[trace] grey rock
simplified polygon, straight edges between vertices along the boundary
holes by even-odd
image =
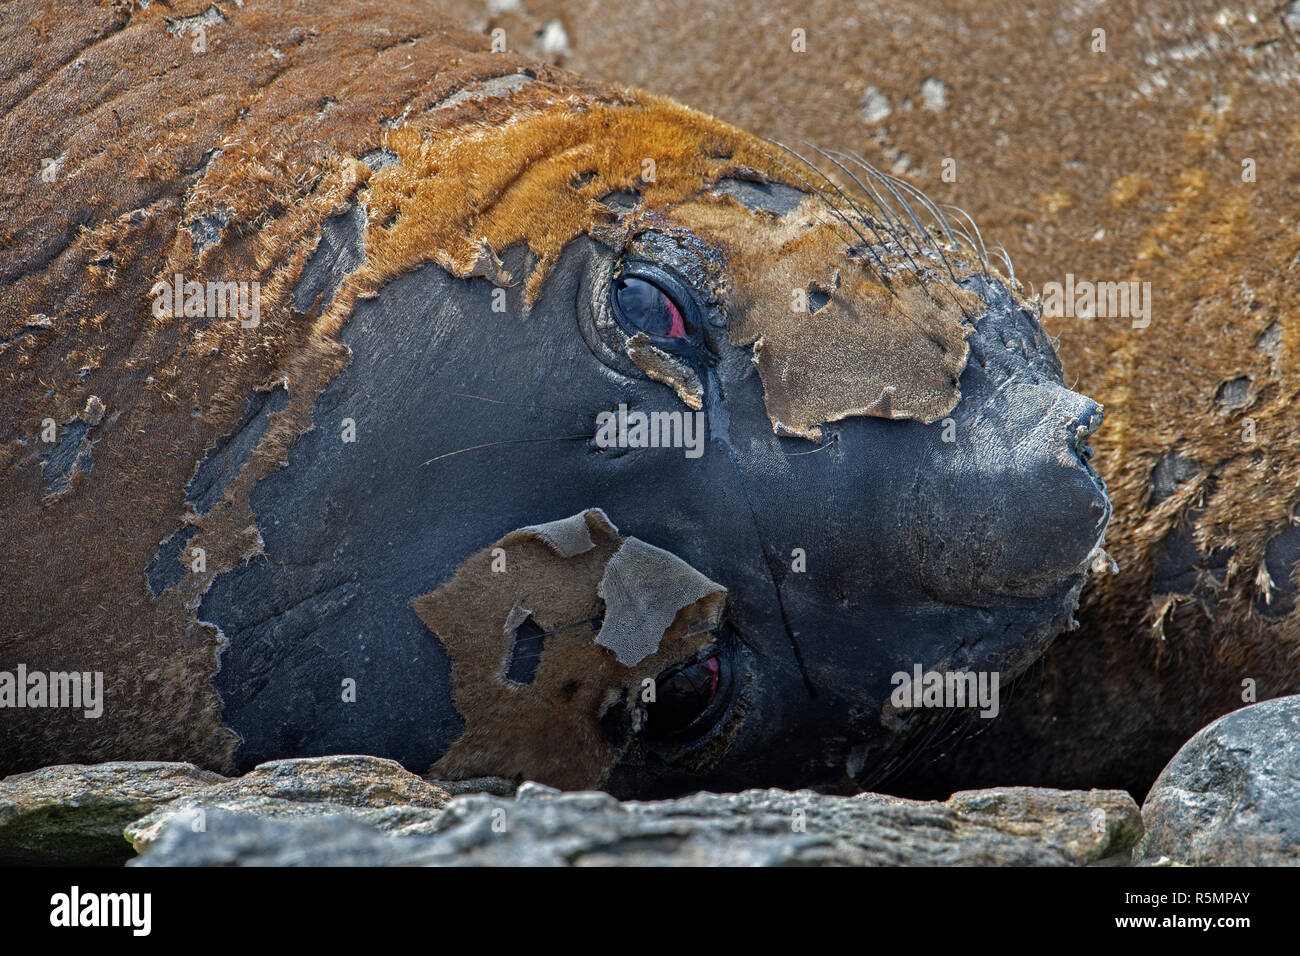
[[[391,836],[348,815],[264,815],[250,802],[236,811],[218,806],[205,807],[201,832],[177,814],[161,821],[146,851],[131,865],[733,865],[1080,865],[1126,859],[1141,832],[1137,806],[1125,792],[1112,791],[1069,792],[1024,788],[958,793],[944,803],[911,801],[869,794],[834,798],[807,791],[753,790],[735,794],[702,793],[676,800],[626,803],[599,792],[562,792],[525,782],[513,800],[487,794],[457,796],[427,819],[427,833]]]
[[[354,808],[382,808],[400,804],[436,809],[447,802],[447,792],[406,770],[395,760],[365,755],[341,755],[275,760],[260,764],[245,775],[225,781],[222,786],[205,791],[204,797],[230,795],[267,797],[303,803],[325,803]]]
[[[451,796],[473,793],[487,793],[505,797],[513,797],[517,792],[519,785],[517,781],[497,776],[476,777],[457,780],[447,780],[425,774],[423,779],[447,792]]]
[[[925,107],[935,112],[942,112],[948,105],[946,84],[942,81],[932,77],[923,81],[921,85],[921,92]]]
[[[873,87],[867,87],[860,109],[860,115],[865,122],[875,125],[882,122],[891,115],[892,110],[887,96]]]
[[[198,833],[206,831],[208,816],[214,811],[267,821],[340,816],[389,834],[432,833],[439,811],[450,799],[446,791],[405,770],[396,760],[367,756],[329,756],[278,760],[261,764],[242,777],[231,779],[162,806],[126,827],[125,834],[137,851],[144,851],[169,824]]]
[[[226,778],[186,763],[160,762],[114,762],[92,765],[59,765],[0,779],[0,864],[97,865],[122,863],[132,855],[131,846],[122,838],[125,825],[158,807],[203,788],[223,782]]]
[[[203,829],[195,832],[187,818],[172,817],[145,853],[127,864],[131,866],[356,866],[399,865],[406,862],[420,837],[391,836],[340,814],[292,818],[260,816],[251,812],[237,812],[216,808],[204,808]]]
[[[1171,760],[1152,787],[1141,810],[1146,832],[1137,852],[1138,858],[1196,865],[1300,865],[1300,696],[1287,696],[1248,706],[1220,718],[1197,733]]]

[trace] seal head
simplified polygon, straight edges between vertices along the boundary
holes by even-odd
[[[397,161],[372,175],[355,200],[359,249],[318,323],[352,354],[311,405],[312,428],[294,440],[286,467],[260,480],[250,495],[261,551],[213,578],[196,616],[221,631],[224,649],[216,682],[243,766],[290,753],[375,752],[445,776],[507,775],[637,794],[762,785],[859,789],[888,773],[939,715],[893,705],[894,675],[914,669],[1018,675],[1066,625],[1110,511],[1084,442],[1101,419],[1098,405],[1069,389],[1033,308],[953,222],[889,177],[846,159],[827,172],[700,114],[643,94],[541,101],[534,90],[511,104],[508,123],[397,131],[389,142]],[[355,697],[339,704],[339,680],[353,681]],[[300,283],[323,284],[309,264]]]

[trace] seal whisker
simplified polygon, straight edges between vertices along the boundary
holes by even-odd
[[[920,189],[900,178],[890,176],[891,180],[920,201],[931,215],[951,246],[956,246],[955,239],[949,226],[947,218],[933,201]],[[935,250],[944,262],[953,281],[957,280],[950,263],[942,248],[936,245]],[[854,152],[848,155],[860,163],[866,162]]]
[[[1002,245],[998,245],[994,249],[995,252],[999,253],[1008,270],[1009,278],[1012,286],[1017,285],[1013,265],[1008,253]]]
[[[847,253],[850,259],[861,261],[856,250],[865,249],[880,265],[874,269],[869,263],[862,263],[868,270],[896,300],[898,297],[890,282],[887,274],[883,271],[884,267],[883,263],[868,240],[862,237],[860,242],[854,242],[846,237],[837,229],[837,233],[846,240],[848,248]],[[814,212],[817,221],[831,228],[836,227],[832,224]]]
[[[821,187],[811,182],[795,169],[774,155],[772,160],[796,178],[812,193],[823,200],[836,214],[858,237],[862,241],[866,243],[866,239],[852,222],[844,215],[842,210],[835,204],[831,196]],[[790,153],[819,175],[826,178],[820,169],[792,148],[777,140],[769,140],[772,144]]]
[[[853,180],[860,188],[867,189],[865,185],[842,163],[824,150],[812,143],[807,143],[810,147],[829,160]],[[860,217],[865,220],[864,214],[854,201],[827,177],[826,178]],[[900,220],[898,220],[900,231],[910,239],[923,257],[924,253],[916,239]],[[919,275],[921,269],[920,264],[912,258],[905,245],[900,241],[898,246]],[[933,294],[928,292],[928,285],[927,292],[933,300]]]
[[[833,153],[857,164],[869,176],[878,179],[902,206],[918,231],[927,237],[926,246],[937,252],[954,285],[958,281],[950,262],[940,246],[930,240],[930,236],[909,202],[892,183],[896,183],[919,198],[929,210],[951,242],[953,237],[945,219],[931,200],[915,187],[880,171],[857,153],[846,153],[836,150],[824,151],[814,145],[813,148],[826,157],[847,174],[860,189],[875,196],[877,207],[889,218],[892,213],[895,230],[910,238],[919,255],[926,259],[927,253],[915,235],[872,185],[865,183],[849,169],[831,155]],[[968,319],[972,317],[955,293],[948,290],[959,311]],[[907,251],[906,246],[899,240],[899,247],[919,274],[921,268]],[[938,300],[927,282],[925,286],[927,295],[938,305]]]
[[[957,281],[949,263],[940,249],[929,241],[929,236],[912,206],[894,184],[900,181],[877,170],[859,156],[859,162],[876,174],[882,184],[902,206],[918,232],[927,237],[927,246],[932,246],[938,252],[954,283]],[[927,258],[926,249],[922,247],[916,234],[903,225],[902,232],[910,238],[918,253],[923,258]],[[938,303],[938,299],[930,290],[930,284],[925,282],[924,286],[932,301]],[[967,314],[955,294],[950,293],[962,314]],[[845,171],[860,187],[862,182],[846,167]],[[920,266],[913,262],[913,267],[920,271]]]
[[[544,438],[503,440],[478,444],[439,455],[424,462],[416,467],[421,468],[431,463],[466,452],[501,445],[528,443],[539,443],[570,440],[589,440],[595,437],[594,433],[582,435],[556,436]]]
[[[876,170],[868,163],[859,157],[858,160],[861,165],[877,174],[881,182],[901,205],[918,232],[925,236],[925,229],[911,205],[893,184],[893,178]],[[824,153],[838,166],[860,187],[865,189],[864,183],[846,167],[830,156],[830,153]],[[926,256],[926,250],[922,247],[916,234],[905,228],[906,233],[921,256]],[[835,150],[829,151],[838,155],[846,155]]]
[[[582,416],[587,415],[585,411],[579,409],[545,405],[534,403],[524,403],[493,399],[483,396],[460,392],[448,393],[457,397],[468,398],[486,402],[493,404],[525,408],[542,409],[567,412]]]
[[[853,210],[866,227],[871,230],[877,241],[880,245],[885,246],[888,244],[886,239],[881,235],[875,224],[870,217],[863,216],[853,203],[833,181],[828,178],[820,168],[798,153],[787,146],[778,142],[772,141],[782,148],[790,152],[820,175],[842,196],[848,201]],[[867,241],[856,228],[853,229],[865,243]],[[818,189],[819,194],[826,198],[825,193]],[[884,267],[884,263],[876,256],[878,262]],[[800,177],[801,181],[807,182]],[[810,188],[818,188],[810,186]],[[874,248],[872,251],[874,256]],[[782,163],[783,167],[786,164]]]
[[[892,183],[920,201],[928,210],[949,241],[955,245],[955,239],[952,233],[948,219],[936,203],[917,187],[901,178],[880,170],[856,152],[849,151],[848,155],[858,164],[868,170],[878,178],[897,196],[897,192],[888,185]],[[917,223],[917,228],[925,232],[924,228],[913,215],[913,221]],[[941,249],[936,246],[935,250],[946,260]],[[910,215],[912,212],[910,205],[903,200]],[[949,266],[950,276],[955,279]],[[972,244],[972,251],[976,247]]]
[[[895,294],[889,280],[887,266],[876,251],[875,247],[821,188],[810,183],[796,171],[779,160],[775,160],[816,193],[854,233],[877,264],[876,276],[891,294]],[[778,141],[771,141],[797,158],[820,176],[847,200],[842,190],[816,165],[793,149]],[[862,217],[859,212],[859,217],[876,237],[878,243],[883,246],[888,244],[871,221]]]
[[[909,192],[925,204],[950,240],[954,239],[950,228],[956,228],[971,247],[972,251],[979,253],[987,274],[988,256],[977,225],[969,214],[959,207],[952,205],[946,206],[962,215],[970,224],[979,240],[978,245],[962,227],[950,223],[939,207],[921,190],[899,178],[883,172],[878,169],[858,154],[850,153],[853,159],[878,177],[888,187],[889,182],[895,183]]]
[[[974,240],[966,229],[960,223],[952,223],[951,226],[956,233],[966,244],[969,248],[972,255],[978,256],[978,247]],[[961,251],[960,243],[957,250]]]
[[[925,228],[910,205],[888,181],[892,180],[919,197],[933,209],[933,204],[915,187],[880,172],[856,154],[848,154],[838,153],[851,161],[855,161],[865,169],[876,174],[895,197],[899,198],[918,231],[928,236]],[[937,252],[954,284],[958,281],[950,262],[939,245],[927,241],[927,245]],[[923,258],[927,255],[915,235],[904,227],[903,231],[911,238],[919,253]],[[959,310],[966,318],[971,318],[959,298],[952,291],[948,290]],[[860,188],[866,189],[865,185],[848,169],[841,166]],[[929,290],[929,283],[926,287],[931,299],[937,303],[937,299]]]
[[[974,714],[952,710],[945,713],[924,733],[914,749],[900,757],[888,772],[888,778],[897,778],[914,766],[932,763],[940,756],[940,748],[953,746],[962,740],[981,731]]]
[[[785,457],[795,457],[817,453],[838,443],[838,434],[829,441],[817,448],[808,451],[791,453],[786,454]]]
[[[970,224],[979,242],[979,247],[985,270],[985,275],[988,276],[988,255],[980,232],[978,226],[966,211],[954,205],[948,205],[947,207],[961,214]]]
[[[869,197],[874,205],[884,218],[889,228],[895,232],[912,238],[909,230],[899,214],[871,182],[864,183],[847,169],[845,171],[853,180]],[[858,164],[867,172],[869,179],[881,180],[882,174],[873,166],[857,155]],[[906,249],[900,241],[899,244],[906,255]]]
[[[848,248],[847,254],[853,259],[857,258],[855,251],[860,248],[866,248],[879,263],[880,260],[868,242],[864,239],[859,242],[855,242],[849,237],[845,237],[840,229],[833,223],[828,221],[814,211],[813,215],[819,223],[835,230],[838,235],[845,241]],[[897,297],[886,275],[882,270],[883,266],[874,269],[869,264],[863,263],[869,272],[876,277],[891,295]],[[832,207],[833,211],[840,213]]]
[[[915,741],[902,753],[895,752],[876,772],[867,785],[871,789],[879,788],[890,779],[899,776],[914,764],[921,755],[927,753],[940,736],[943,729],[949,725],[957,714],[957,710],[948,710],[929,715],[924,729],[919,729],[919,733],[911,739]]]
[[[851,229],[878,264],[877,277],[893,295],[893,290],[888,280],[885,264],[870,241],[827,196],[824,191],[810,183],[794,170],[778,159],[777,162],[798,178],[818,195],[847,226]],[[796,151],[780,142],[773,140],[774,144],[792,154],[820,175],[844,198],[851,203],[840,188],[815,165]],[[877,241],[883,243],[879,234],[867,220],[862,219],[877,237]]]

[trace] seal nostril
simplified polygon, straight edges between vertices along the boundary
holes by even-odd
[[[1086,444],[1087,440],[1101,425],[1104,417],[1104,410],[1102,406],[1089,402],[1091,407],[1078,416],[1069,427],[1073,449],[1083,462],[1088,462],[1092,456],[1092,449]]]

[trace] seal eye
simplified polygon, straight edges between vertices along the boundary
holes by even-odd
[[[645,734],[653,738],[664,738],[678,735],[691,728],[704,713],[718,694],[720,667],[717,656],[683,666],[656,682],[655,701],[646,706],[647,720]]]
[[[617,306],[627,324],[653,337],[662,339],[685,340],[690,333],[681,308],[665,291],[646,279],[635,276],[625,275],[617,280],[614,297]]]

